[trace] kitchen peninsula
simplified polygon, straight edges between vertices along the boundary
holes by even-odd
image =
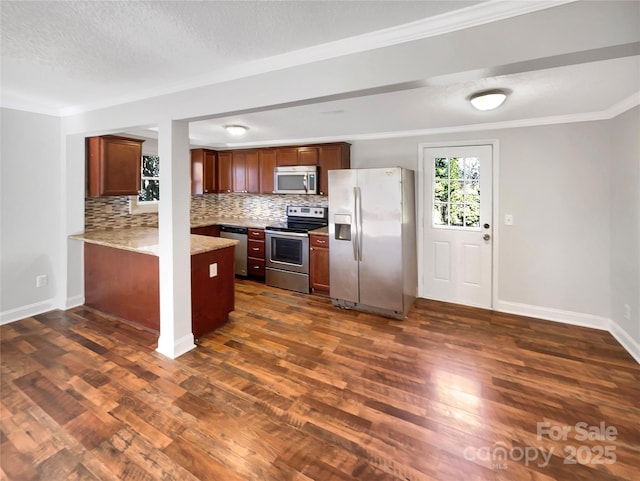
[[[155,331],[159,331],[160,312],[159,287],[158,229],[150,227],[128,228],[90,231],[70,237],[85,242],[85,305],[112,314]],[[234,248],[236,240],[191,234],[190,238],[191,244],[191,276],[192,322],[193,333],[196,338],[223,324],[234,307]]]

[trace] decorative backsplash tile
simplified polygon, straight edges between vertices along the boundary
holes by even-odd
[[[113,229],[127,227],[157,227],[158,223],[158,217],[156,213],[151,213],[132,215],[129,212],[129,196],[116,196],[114,197],[91,197],[85,198],[85,232],[94,230]]]
[[[328,206],[328,200],[325,196],[307,195],[274,194],[264,195],[237,193],[195,195],[191,197],[191,220],[215,217],[261,219],[271,221],[283,221],[286,217],[286,205]],[[126,196],[115,197],[85,198],[85,232],[95,230],[145,226],[158,227],[158,214],[139,214],[133,215],[129,213],[129,198]]]

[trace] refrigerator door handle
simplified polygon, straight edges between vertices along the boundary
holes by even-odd
[[[354,186],[353,188],[354,208],[354,217],[353,222],[354,230],[354,234],[352,237],[352,241],[354,261],[358,261],[358,221],[357,223],[358,217],[358,188]]]
[[[362,206],[361,191],[360,187],[357,187],[358,206],[358,210],[357,219],[358,225],[357,229],[358,233],[358,261],[362,261],[363,240],[362,217]]]

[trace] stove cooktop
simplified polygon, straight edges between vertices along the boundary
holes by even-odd
[[[286,232],[307,233],[312,230],[328,225],[328,208],[321,206],[287,206],[287,222],[273,223],[265,228],[268,230]]]

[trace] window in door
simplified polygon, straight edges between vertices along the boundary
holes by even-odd
[[[480,230],[480,163],[478,157],[453,158],[435,157],[433,165],[433,210],[432,221],[434,227],[447,227],[474,230]]]

